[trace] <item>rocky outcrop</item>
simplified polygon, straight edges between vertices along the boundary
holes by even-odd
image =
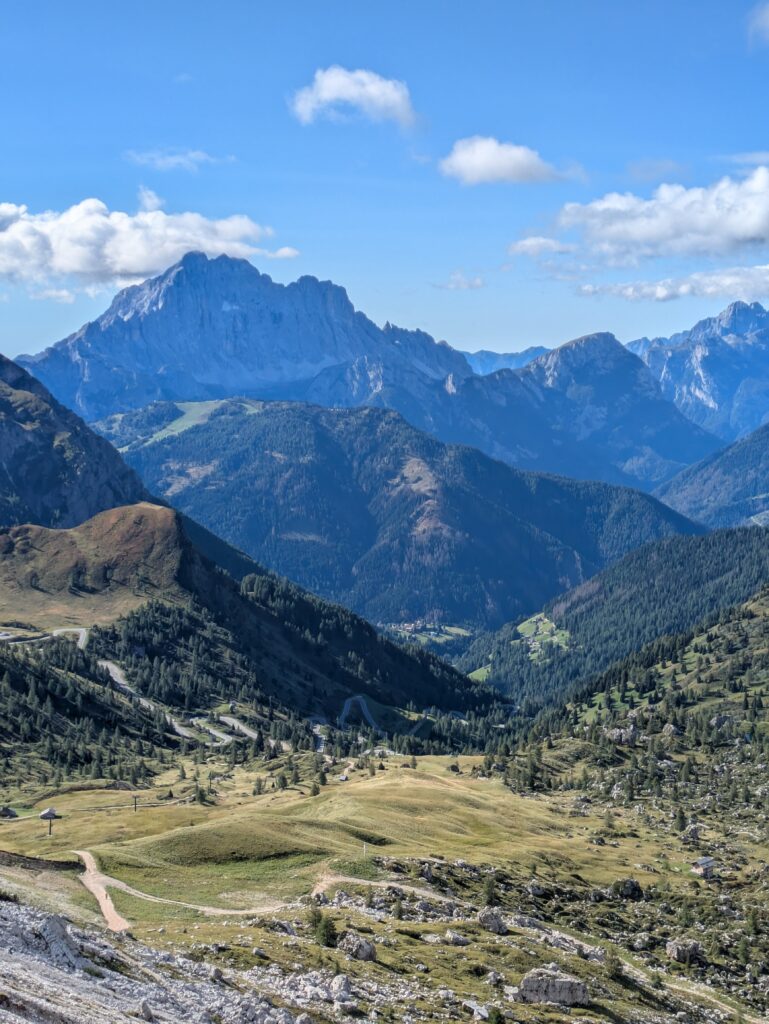
[[[213,978],[211,966],[171,954],[155,952],[126,937],[114,945],[99,935],[82,932],[60,916],[45,914],[4,901],[0,905],[0,960],[2,964],[2,1019],[69,1024],[114,1024],[118,1020],[162,1021],[166,1024],[208,1024],[215,1019],[227,1024],[299,1024],[300,1019],[288,1010],[277,1008],[241,974],[237,988],[227,983],[226,977]],[[313,1024],[307,1016],[302,1024]]]
[[[545,967],[532,969],[523,977],[512,997],[519,1001],[529,1003],[554,1003],[566,1006],[583,1006],[589,1004],[589,995],[587,985],[582,981],[559,970],[555,963]]]
[[[478,924],[485,930],[498,935],[503,935],[507,934],[507,927],[502,917],[497,911],[490,907],[484,907],[478,914]]]
[[[639,882],[633,878],[626,878],[615,881],[612,886],[612,891],[614,895],[622,899],[631,900],[639,900],[643,898],[643,890]]]
[[[364,961],[376,961],[377,957],[376,947],[373,943],[356,932],[352,931],[347,931],[338,943],[336,948],[346,953],[354,959]]]
[[[679,963],[691,964],[700,962],[704,960],[703,950],[701,945],[697,940],[682,938],[675,938],[668,941],[665,948],[668,957],[672,960]]]

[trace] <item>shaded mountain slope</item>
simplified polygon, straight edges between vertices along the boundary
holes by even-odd
[[[65,408],[36,380],[17,364],[0,355],[0,526],[31,521],[50,526],[70,527],[105,509],[142,500],[148,496],[136,474],[123,462],[113,447],[87,427],[80,418]]]
[[[334,706],[350,692],[369,692],[386,703],[394,702],[462,706],[472,692],[461,675],[431,656],[408,652],[380,638],[368,623],[342,608],[320,600],[251,563],[251,571],[239,584],[200,553],[188,536],[178,512],[146,503],[105,512],[73,529],[62,531],[33,526],[13,527],[0,533],[0,621],[21,621],[37,627],[105,625],[127,615],[136,614],[150,603],[199,616],[202,634],[208,621],[227,630],[231,653],[222,653],[221,672],[231,657],[246,657],[284,703],[306,705],[312,693],[319,704]],[[175,617],[158,609],[154,617],[172,624]],[[154,634],[162,637],[163,629],[158,624]]]
[[[489,626],[538,608],[553,595],[588,577],[632,548],[661,536],[700,529],[648,496],[622,488],[521,473],[468,447],[445,445],[408,425],[397,413],[379,409],[331,410],[298,404],[234,401],[177,408],[177,417],[142,442],[141,437],[160,422],[158,410],[126,414],[102,425],[115,439],[134,439],[125,456],[153,491],[274,570],[377,621],[400,622],[418,619]]]
[[[700,537],[670,537],[633,552],[586,583],[546,604],[541,619],[550,626],[537,629],[542,640],[532,643],[532,624],[509,624],[496,633],[478,639],[459,663],[467,671],[477,670],[479,675],[534,706],[556,699],[574,685],[662,636],[684,632],[702,622],[715,621],[726,609],[747,599],[769,583],[769,530],[757,527],[734,530],[722,530]]]
[[[764,523],[769,509],[769,425],[764,425],[742,439],[681,472],[657,491],[657,496],[670,506],[698,521],[713,527],[733,526],[749,522]]]

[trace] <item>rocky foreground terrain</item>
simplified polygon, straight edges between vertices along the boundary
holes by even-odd
[[[396,887],[371,901],[338,890],[331,902],[322,896],[317,903],[379,922],[391,916],[393,899],[398,903],[398,918],[441,927],[419,936],[427,948],[453,948],[458,962],[465,961],[465,946],[491,943],[527,955],[531,966],[516,985],[510,985],[503,974],[490,969],[482,980],[484,999],[461,998],[446,983],[437,988],[429,967],[408,957],[412,969],[382,975],[374,971],[382,952],[399,943],[361,925],[340,934],[334,964],[314,970],[290,961],[308,941],[307,907],[297,903],[293,919],[270,921],[269,928],[284,934],[286,955],[280,965],[259,947],[249,951],[259,963],[243,969],[231,955],[236,945],[249,944],[248,923],[264,928],[267,921],[243,922],[247,929],[235,944],[195,944],[182,950],[154,950],[127,933],[110,934],[76,926],[64,917],[35,910],[6,895],[0,902],[0,1022],[34,1021],[43,1024],[111,1024],[122,1019],[185,1024],[317,1024],[321,1022],[461,1020],[569,1020],[583,1024],[603,1018],[612,1005],[620,1015],[616,1019],[662,1024],[675,1021],[719,1022],[731,1019],[730,1007],[696,988],[658,982],[652,999],[647,978],[630,964],[617,962],[613,954],[527,916],[489,907],[480,909],[426,901]],[[553,957],[578,966],[574,975]],[[668,959],[683,959],[669,942]]]

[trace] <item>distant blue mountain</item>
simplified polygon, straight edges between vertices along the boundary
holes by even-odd
[[[501,369],[517,369],[523,367],[534,359],[547,353],[548,349],[542,346],[532,346],[521,351],[509,353],[499,353],[488,350],[481,350],[474,352],[462,352],[475,373],[481,375],[489,374]]]
[[[333,407],[377,406],[397,410],[412,424],[447,442],[468,444],[520,468],[651,488],[712,451],[718,442],[684,417],[663,395],[645,365],[610,335],[592,335],[545,353],[523,367],[478,376],[464,354],[420,331],[409,331],[387,323],[382,329],[353,307],[344,289],[308,276],[284,287],[242,260],[191,253],[161,275],[120,292],[104,315],[39,355],[19,358],[62,401],[91,421],[144,406],[154,401],[194,401],[239,396],[295,400]]]
[[[690,330],[666,338],[642,339],[629,343],[628,348],[643,360],[660,383],[663,393],[691,420],[726,440],[732,440],[748,433],[769,419],[769,313],[758,303],[735,302],[717,316],[700,321]]]

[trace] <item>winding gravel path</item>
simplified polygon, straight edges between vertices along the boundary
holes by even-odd
[[[284,901],[266,900],[258,906],[247,909],[235,909],[193,904],[187,902],[156,896],[137,889],[120,880],[101,871],[93,854],[86,850],[72,851],[83,860],[85,871],[79,877],[82,883],[96,898],[108,928],[114,931],[124,931],[131,926],[116,910],[107,890],[111,888],[149,902],[183,907],[210,916],[224,917],[239,916],[251,916],[255,914],[272,912],[280,909],[286,905]]]
[[[111,882],[108,876],[102,874],[99,870],[94,857],[90,852],[84,850],[73,851],[83,862],[85,870],[79,877],[82,884],[96,899],[107,926],[110,930],[117,932],[126,931],[130,927],[128,921],[118,913],[107,891],[107,884]]]

